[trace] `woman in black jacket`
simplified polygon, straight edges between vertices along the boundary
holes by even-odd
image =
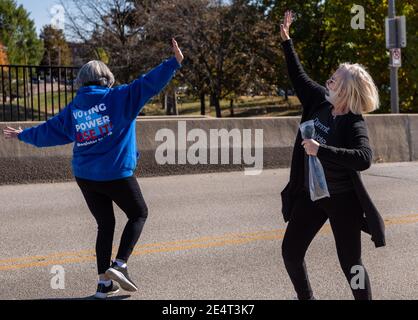
[[[281,28],[282,44],[286,59],[290,78],[303,107],[302,122],[314,119],[316,135],[315,139],[303,140],[299,131],[294,148],[289,183],[282,193],[282,210],[285,221],[289,222],[282,245],[282,254],[286,268],[300,300],[315,300],[308,278],[304,257],[311,241],[329,218],[335,240],[339,260],[343,271],[351,287],[355,300],[370,300],[372,296],[368,274],[361,261],[361,230],[371,234],[376,247],[385,246],[384,227],[383,220],[371,200],[361,180],[359,172],[367,169],[371,166],[372,156],[366,125],[362,114],[376,110],[379,105],[378,91],[370,75],[360,64],[343,63],[323,87],[310,79],[301,65],[289,36],[289,31],[293,16],[288,10]],[[308,181],[308,156],[317,156],[323,166],[330,196],[314,202],[310,199]]]

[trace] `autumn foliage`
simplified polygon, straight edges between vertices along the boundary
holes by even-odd
[[[6,50],[2,43],[0,43],[0,65],[4,64],[8,64],[8,59]]]

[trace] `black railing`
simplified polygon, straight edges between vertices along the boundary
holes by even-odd
[[[55,115],[73,99],[75,94],[75,80],[79,67],[57,66],[39,66],[17,65],[0,65],[0,121],[6,122],[21,121],[39,121],[46,120]]]

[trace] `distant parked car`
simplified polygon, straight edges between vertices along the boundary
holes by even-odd
[[[74,85],[75,83],[75,79],[67,79],[63,82],[67,85],[70,86],[70,85]]]
[[[32,76],[31,81],[33,84],[37,84],[41,82],[41,81],[40,77],[33,77]]]
[[[53,83],[57,82],[56,81],[55,77],[47,76],[46,78],[46,82],[51,83],[52,82]]]

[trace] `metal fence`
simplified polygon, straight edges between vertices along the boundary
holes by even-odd
[[[74,98],[75,92],[75,80],[79,67],[49,66],[11,65],[0,65],[1,72],[0,77],[0,121],[6,122],[21,121],[41,121],[46,120],[60,112]]]

